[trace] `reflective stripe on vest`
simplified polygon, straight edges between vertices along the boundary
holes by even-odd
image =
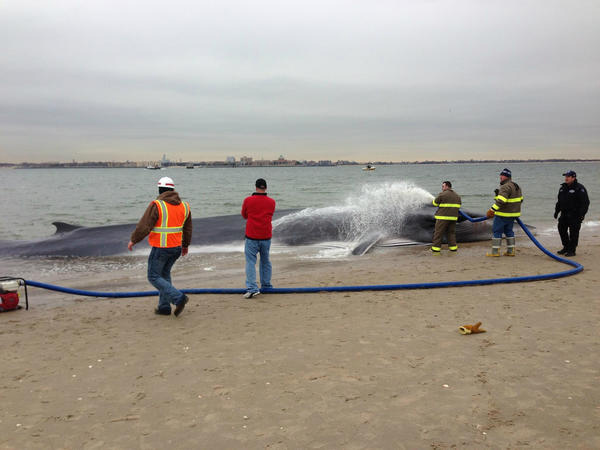
[[[522,214],[520,212],[510,213],[502,212],[499,211],[495,212],[496,217],[497,216],[506,217],[518,217]]]
[[[183,226],[189,214],[189,206],[185,201],[178,205],[173,205],[161,200],[154,200],[159,213],[159,217],[155,226],[150,232],[149,241],[150,245],[163,248],[168,247],[177,247],[182,245]],[[175,227],[172,221],[180,219]],[[170,218],[168,209],[172,209]],[[183,211],[183,218],[180,216]],[[169,225],[171,218],[171,227]],[[184,211],[181,210],[182,206]]]
[[[457,217],[447,216],[441,216],[435,215],[434,218],[440,220],[446,220],[453,221],[457,221]]]
[[[437,207],[453,207],[460,208],[461,206],[461,204],[457,204],[445,203],[437,204],[434,199],[432,202],[433,205]]]
[[[523,196],[518,197],[514,198],[510,198],[508,199],[503,196],[499,195],[498,195],[493,199],[496,200],[501,200],[502,202],[509,203],[515,203],[522,202],[523,200]]]

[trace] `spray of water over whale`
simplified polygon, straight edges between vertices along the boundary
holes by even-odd
[[[308,208],[285,216],[274,221],[274,239],[289,245],[294,245],[319,242],[326,240],[360,241],[376,232],[377,236],[400,236],[404,227],[414,213],[430,204],[433,196],[422,188],[407,182],[395,182],[363,185],[359,193],[348,197],[340,205],[317,208]]]

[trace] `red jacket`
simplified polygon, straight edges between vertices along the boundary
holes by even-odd
[[[271,239],[272,235],[272,217],[275,210],[276,203],[272,198],[268,197],[266,193],[260,193],[256,192],[244,200],[242,207],[241,214],[247,221],[245,234],[248,239],[263,240]]]

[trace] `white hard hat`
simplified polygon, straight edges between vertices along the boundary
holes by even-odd
[[[168,177],[162,177],[158,182],[158,187],[161,187],[174,189],[174,183],[172,179]]]

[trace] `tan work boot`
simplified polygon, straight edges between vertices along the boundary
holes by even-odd
[[[492,246],[491,253],[486,253],[486,256],[491,257],[500,257],[500,252],[501,238],[492,238]]]
[[[507,242],[507,250],[504,254],[504,256],[516,256],[515,249],[515,237],[508,237],[506,238]]]

